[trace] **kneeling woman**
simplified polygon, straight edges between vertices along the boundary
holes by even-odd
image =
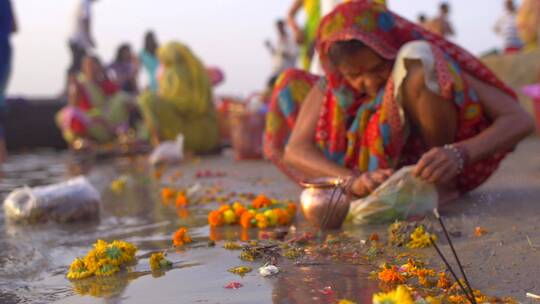
[[[406,165],[416,165],[414,174],[438,186],[441,201],[449,200],[480,185],[494,172],[505,155],[533,129],[532,120],[517,103],[515,93],[501,82],[478,60],[461,48],[389,11],[385,7],[365,1],[354,1],[339,6],[322,20],[318,33],[318,49],[326,76],[321,79],[300,71],[286,71],[277,81],[267,120],[265,139],[265,154],[296,179],[324,176],[355,177],[351,191],[357,196],[366,196],[391,175],[394,170]]]
[[[173,42],[165,45],[158,50],[158,57],[163,69],[162,75],[158,78],[158,94],[148,91],[139,96],[139,104],[144,119],[150,131],[154,144],[158,143],[163,140],[172,140],[181,132],[185,137],[185,145],[186,149],[196,153],[208,153],[217,149],[219,142],[219,135],[217,117],[212,98],[212,92],[210,80],[206,69],[196,56],[183,44]]]

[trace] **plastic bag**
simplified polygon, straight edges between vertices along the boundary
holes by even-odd
[[[403,220],[411,216],[423,215],[437,207],[438,199],[438,195],[434,185],[423,181],[417,178],[412,175],[413,166],[401,168],[371,194],[367,197],[355,201],[351,203],[347,220],[355,224],[382,223],[397,220]]]
[[[183,134],[179,134],[174,141],[166,141],[157,146],[152,152],[149,158],[149,160],[152,165],[156,165],[164,163],[176,163],[181,161],[184,157],[184,138]]]
[[[88,182],[86,178],[81,176],[61,183],[51,185],[32,188],[26,186],[12,191],[4,201],[4,210],[8,219],[17,222],[22,222],[31,223],[52,221],[61,222],[69,222],[94,219],[99,216],[101,199],[99,192]]]

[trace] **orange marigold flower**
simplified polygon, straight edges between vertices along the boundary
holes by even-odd
[[[185,244],[190,243],[193,241],[192,240],[188,233],[188,229],[184,227],[181,227],[174,233],[173,238],[173,242],[174,246],[179,247],[177,246],[182,246]]]
[[[171,188],[166,187],[161,190],[161,196],[163,201],[168,201],[176,196],[176,191],[175,190]]]
[[[240,225],[244,228],[251,228],[252,226],[252,220],[254,217],[254,215],[252,213],[248,212],[244,212],[241,216],[240,221]]]
[[[445,272],[441,272],[437,275],[439,276],[437,283],[437,287],[442,289],[446,289],[450,288],[451,285],[450,282],[447,277]]]
[[[297,205],[294,203],[289,203],[287,206],[287,210],[291,216],[295,216],[296,214],[297,209]]]
[[[223,223],[224,222],[223,215],[222,213],[216,210],[212,211],[211,211],[208,216],[208,222],[211,227],[221,226]]]
[[[379,272],[378,277],[380,280],[386,283],[403,283],[405,282],[405,278],[398,272],[398,270],[397,266],[393,266],[391,267],[386,267],[381,271]]]
[[[189,203],[188,199],[184,193],[183,192],[179,192],[176,198],[176,202],[175,203],[177,208],[184,207],[188,205]]]
[[[234,212],[236,216],[236,217],[241,218],[242,214],[246,212],[247,210],[248,209],[242,206],[241,206],[237,208],[234,208]]]
[[[284,226],[289,225],[292,219],[288,212],[283,209],[279,209],[274,209],[274,213],[276,213],[278,217],[278,224]]]
[[[220,206],[218,210],[218,212],[223,213],[226,211],[231,209],[231,206],[227,204],[223,204],[225,205]]]
[[[263,194],[259,194],[252,202],[252,206],[257,209],[267,207],[271,205],[272,203],[270,199],[266,196]]]
[[[487,233],[487,230],[484,228],[479,226],[475,228],[475,236],[480,237]]]

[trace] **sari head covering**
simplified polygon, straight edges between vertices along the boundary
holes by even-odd
[[[490,121],[485,117],[482,107],[474,90],[463,76],[464,72],[514,97],[514,92],[504,84],[476,58],[460,47],[391,12],[383,5],[365,0],[358,0],[342,4],[323,18],[318,30],[317,48],[326,77],[319,84],[325,93],[323,104],[316,129],[315,140],[325,157],[345,167],[364,172],[387,168],[398,168],[403,165],[414,164],[429,148],[406,120],[399,98],[399,81],[394,81],[402,51],[415,44],[427,48],[427,55],[433,66],[428,76],[435,86],[427,86],[443,98],[455,104],[458,114],[458,127],[455,142],[475,136],[490,125]],[[343,78],[329,59],[329,50],[334,42],[358,40],[385,59],[394,62],[394,72],[374,98],[359,96]],[[289,71],[278,80],[273,102],[270,106],[267,139],[270,143],[279,144],[283,128],[277,126],[278,117],[291,128],[298,110],[291,106],[297,105],[300,97],[288,98],[296,95],[293,84],[299,77],[290,75],[297,73]],[[458,187],[463,191],[471,190],[486,180],[496,168],[507,151],[503,151],[494,156],[467,166],[458,178]],[[269,144],[264,151],[271,151]]]

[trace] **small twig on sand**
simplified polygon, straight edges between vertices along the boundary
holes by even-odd
[[[528,235],[526,235],[526,237],[528,244],[533,251],[537,251],[538,247],[539,246],[535,246],[532,242]]]

